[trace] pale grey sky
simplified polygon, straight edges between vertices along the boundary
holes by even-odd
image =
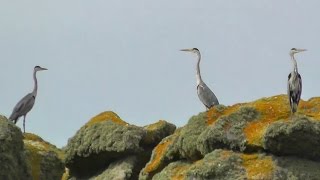
[[[195,66],[196,60],[194,56],[177,50],[183,48],[198,47],[202,54],[201,70],[204,81],[215,93],[221,104],[230,105],[240,102],[250,101],[263,97],[286,93],[286,81],[292,66],[288,52],[293,47],[309,49],[308,51],[297,55],[299,70],[303,80],[302,99],[320,95],[319,65],[320,47],[319,0],[262,0],[258,1],[252,0],[233,1],[227,0],[164,0],[160,1],[140,0],[129,1],[113,0],[106,1],[98,0],[35,0],[31,1],[3,0],[0,4],[0,77],[1,87],[0,104],[1,114],[9,116],[16,103],[26,94],[32,91],[33,85],[32,73],[34,65],[40,65],[50,70],[38,73],[39,90],[35,105],[27,117],[26,130],[39,135],[50,142],[60,147],[66,144],[68,139],[74,135],[78,129],[92,117],[106,110],[112,110],[127,122],[138,125],[145,125],[163,119],[180,126],[185,125],[190,116],[205,110],[196,93]],[[22,118],[17,125],[22,128]]]

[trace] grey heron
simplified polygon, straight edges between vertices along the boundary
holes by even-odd
[[[18,102],[14,108],[12,113],[9,118],[11,120],[16,124],[19,118],[22,116],[24,117],[23,122],[23,129],[25,133],[25,119],[27,114],[32,108],[35,102],[35,99],[37,95],[38,84],[36,74],[38,71],[47,70],[46,68],[43,68],[39,66],[35,66],[34,68],[33,75],[34,83],[34,87],[33,91],[25,96]]]
[[[190,48],[192,49],[181,49],[181,51],[185,51],[190,52],[196,54],[196,55],[198,59],[196,69],[197,90],[198,97],[205,106],[208,110],[209,109],[215,105],[218,105],[219,103],[217,98],[215,95],[204,82],[201,77],[200,71],[200,67],[201,55],[199,49],[195,48]]]
[[[287,90],[289,101],[290,102],[291,114],[294,114],[297,110],[301,95],[302,89],[302,80],[300,75],[298,72],[297,62],[294,56],[297,53],[302,52],[307,50],[305,49],[292,48],[289,53],[291,57],[293,64],[293,71],[288,75],[288,79]]]

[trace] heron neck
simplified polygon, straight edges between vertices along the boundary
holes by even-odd
[[[202,80],[200,72],[200,65],[201,57],[200,53],[197,53],[198,59],[196,69],[196,73],[197,85],[199,85]]]
[[[35,70],[33,74],[34,84],[34,88],[32,93],[35,97],[37,94],[38,84],[36,76],[36,72]]]
[[[294,72],[298,72],[297,62],[294,56],[295,55],[291,55],[291,58],[293,62],[293,70]]]

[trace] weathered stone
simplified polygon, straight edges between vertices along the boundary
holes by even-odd
[[[146,133],[143,129],[136,126],[130,125],[121,120],[114,112],[106,112],[100,114],[92,119],[76,133],[76,135],[69,140],[66,150],[66,166],[69,168],[71,176],[80,177],[89,177],[93,175],[97,172],[107,168],[110,163],[119,158],[128,155],[142,152],[144,150],[139,146]]]
[[[144,137],[143,142],[144,144],[149,145],[155,146],[164,138],[174,133],[176,126],[163,120],[161,120],[156,123],[148,125],[143,128],[146,132],[146,136]]]
[[[23,142],[24,142],[25,151],[27,163],[31,171],[32,179],[37,180],[45,179],[48,180],[52,180],[61,179],[64,172],[64,155],[62,151],[51,144],[45,141],[41,138],[36,135],[29,133],[25,133]]]
[[[27,180],[32,179],[28,166],[26,162],[26,158],[24,152],[23,138],[22,133],[19,128],[6,118],[4,116],[0,116],[0,179],[11,180],[15,180],[22,179]]]

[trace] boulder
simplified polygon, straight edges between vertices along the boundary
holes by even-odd
[[[136,179],[140,171],[145,165],[145,164],[150,158],[152,150],[164,137],[173,133],[175,129],[175,126],[164,121],[160,121],[157,123],[144,127],[140,127],[126,123],[115,113],[108,111],[109,112],[104,112],[94,117],[77,132],[75,136],[70,139],[66,148],[66,165],[69,170],[70,177],[81,178],[106,177],[106,173],[113,177],[112,172],[118,171],[125,172],[125,179],[130,178]],[[125,157],[131,157],[128,159],[122,159]],[[132,170],[132,173],[127,173]],[[137,158],[139,161],[135,162]]]
[[[64,172],[64,155],[62,151],[51,144],[45,141],[38,136],[30,133],[24,133],[24,138],[23,140],[25,149],[26,159],[27,164],[31,171],[32,179],[37,180],[45,179],[48,180],[52,180],[61,179]]]
[[[186,166],[186,163],[192,164],[195,162],[205,160],[208,155],[218,149],[227,149],[238,153],[251,154],[264,152],[269,154],[272,159],[280,163],[280,158],[274,158],[277,156],[293,156],[302,161],[309,162],[306,164],[313,164],[307,159],[319,162],[320,158],[320,98],[313,98],[307,101],[301,100],[297,114],[291,115],[289,107],[288,99],[286,95],[280,95],[267,98],[263,98],[252,102],[237,104],[228,107],[221,105],[215,106],[208,111],[192,117],[189,121],[187,125],[175,131],[175,133],[161,141],[154,149],[150,160],[140,173],[139,179],[144,179],[161,178],[173,171],[177,166],[180,173],[185,171],[180,170],[180,165]],[[271,172],[280,172],[281,162],[277,170]],[[220,175],[216,173],[213,177],[219,179]],[[283,176],[268,176],[267,177],[279,178]],[[202,178],[206,179],[206,176],[199,176],[200,180]],[[289,158],[283,161],[291,161]],[[291,175],[285,174],[285,178]],[[188,173],[192,174],[189,168]],[[237,176],[230,176],[231,179]],[[285,167],[284,171],[289,171]],[[295,175],[292,177],[299,177]]]
[[[0,179],[13,180],[21,179],[30,180],[32,179],[30,171],[28,166],[26,162],[26,157],[24,151],[23,137],[22,133],[19,128],[6,118],[4,116],[0,116]]]
[[[225,150],[218,149],[205,155],[203,159],[193,162],[194,161],[181,160],[173,162],[168,165],[160,172],[154,175],[152,179],[154,180],[171,179],[214,179],[254,179],[258,180],[263,179],[285,180],[290,179],[318,179],[320,172],[320,162],[316,162],[304,159],[292,157],[279,157],[271,155],[259,153],[248,154]]]

